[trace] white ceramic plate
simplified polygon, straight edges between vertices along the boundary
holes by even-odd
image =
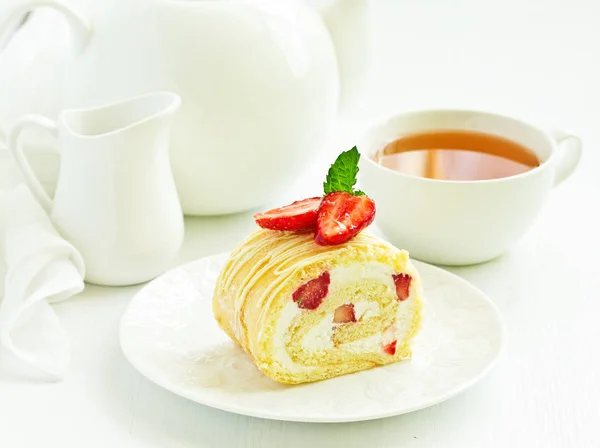
[[[295,386],[285,386],[272,381],[257,370],[247,355],[222,332],[213,318],[211,309],[212,293],[217,276],[228,254],[221,254],[198,260],[170,271],[146,285],[133,299],[121,320],[120,343],[125,355],[135,368],[151,381],[179,395],[202,404],[230,412],[269,419],[310,422],[342,422],[366,420],[402,414],[437,404],[467,389],[490,370],[501,351],[504,340],[504,327],[496,307],[483,293],[461,278],[438,268],[414,261],[422,276],[426,301],[423,328],[414,343],[412,360],[311,384]]]

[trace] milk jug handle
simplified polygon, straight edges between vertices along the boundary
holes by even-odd
[[[51,8],[61,13],[69,25],[73,51],[77,54],[81,53],[86,47],[90,39],[92,32],[92,25],[90,21],[67,3],[61,0],[33,0],[29,1],[25,0],[18,3],[10,12],[5,20],[0,25],[0,36],[8,28],[16,17],[22,17],[27,13],[39,7],[46,7]]]
[[[22,145],[19,144],[19,138],[23,130],[31,126],[37,126],[47,131],[57,138],[58,135],[57,126],[55,122],[45,117],[38,115],[27,115],[17,119],[9,132],[7,141],[9,150],[16,164],[23,176],[26,184],[42,207],[50,214],[53,202],[42,186],[32,169],[24,153]]]

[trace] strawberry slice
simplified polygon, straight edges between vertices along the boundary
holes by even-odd
[[[392,356],[395,355],[396,351],[397,340],[393,340],[392,342],[385,344],[384,344],[382,348],[384,352]]]
[[[286,231],[302,231],[315,229],[318,209],[321,202],[321,197],[314,197],[295,202],[289,205],[271,210],[263,213],[259,213],[254,216],[256,222],[261,228],[273,230]]]
[[[311,310],[318,308],[322,301],[327,295],[330,282],[330,274],[326,271],[317,278],[313,279],[299,287],[292,295],[293,301],[296,302],[299,308]]]
[[[412,279],[410,275],[405,274],[396,274],[392,275],[396,289],[396,292],[398,300],[401,301],[408,299],[409,295],[409,290]]]
[[[315,235],[315,242],[322,246],[342,244],[350,240],[366,227],[371,224],[375,216],[375,204],[373,200],[366,196],[356,196],[346,192],[340,191],[327,194],[324,198],[318,210],[317,223],[317,231]]]
[[[334,313],[333,323],[339,324],[356,322],[355,312],[354,308],[354,304],[345,304],[337,307]]]

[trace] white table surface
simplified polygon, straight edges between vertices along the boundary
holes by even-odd
[[[55,308],[72,341],[72,366],[66,381],[50,384],[26,379],[5,356],[0,359],[0,447],[62,446],[67,447],[359,447],[600,447],[600,240],[600,159],[598,127],[600,123],[600,6],[596,0],[481,1],[477,0],[376,0],[373,14],[377,24],[374,75],[365,104],[342,123],[323,156],[282,201],[317,191],[330,158],[349,143],[367,119],[397,110],[433,106],[460,106],[492,109],[548,125],[559,125],[578,133],[584,141],[585,156],[576,174],[557,189],[533,229],[508,254],[488,264],[451,270],[483,289],[498,305],[508,327],[508,348],[495,369],[470,390],[440,405],[404,416],[354,424],[305,424],[268,421],[225,413],[182,399],[148,382],[127,363],[118,347],[117,330],[120,316],[138,287],[114,289],[88,286],[83,294]],[[188,219],[186,240],[178,263],[232,248],[253,226],[250,212],[238,216]]]

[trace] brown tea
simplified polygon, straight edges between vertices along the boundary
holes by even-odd
[[[439,130],[405,135],[382,148],[376,155],[376,161],[383,166],[408,175],[443,180],[469,181],[494,179],[512,176],[525,172],[539,166],[539,159],[529,148],[510,140],[499,136],[480,132],[457,130]]]

